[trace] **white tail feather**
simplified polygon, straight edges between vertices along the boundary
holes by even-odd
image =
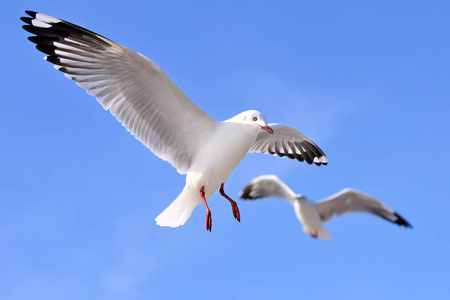
[[[161,213],[155,218],[156,224],[160,226],[177,227],[184,225],[191,215],[193,210],[197,205],[201,203],[201,198],[199,192],[196,191],[187,187],[186,186],[176,199]]]
[[[324,228],[322,227],[323,228],[319,229],[317,234],[318,234],[317,238],[320,239],[333,239],[333,238],[329,232]]]

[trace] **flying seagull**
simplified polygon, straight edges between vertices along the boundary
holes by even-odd
[[[31,17],[22,17],[25,30],[35,35],[28,38],[31,42],[35,43],[38,50],[48,55],[45,59],[66,75],[98,100],[105,110],[109,110],[128,131],[160,158],[170,163],[181,174],[186,174],[186,185],[179,195],[155,220],[159,226],[177,227],[186,223],[196,205],[203,203],[206,209],[206,229],[211,231],[212,223],[211,213],[206,201],[220,186],[220,194],[230,201],[234,217],[240,222],[240,214],[237,205],[224,191],[224,184],[233,170],[248,152],[260,152],[305,161],[309,164],[326,165],[328,160],[322,150],[314,143],[294,128],[277,124],[267,124],[265,115],[255,110],[245,111],[227,120],[219,122],[208,115],[189,99],[154,62],[142,55],[93,32],[73,24],[48,15],[31,11],[25,11]]]
[[[303,195],[294,193],[290,188],[275,175],[263,175],[252,180],[241,192],[240,197],[244,199],[255,199],[275,197],[283,199],[292,204],[298,219],[303,225],[303,230],[314,238],[325,239],[333,238],[323,226],[323,222],[329,221],[335,215],[339,216],[345,214],[355,212],[365,212],[373,214],[386,220],[399,225],[412,228],[412,226],[396,212],[378,200],[371,196],[353,189],[345,189],[321,201],[315,203],[311,201]]]

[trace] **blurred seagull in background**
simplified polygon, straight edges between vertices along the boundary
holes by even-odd
[[[314,143],[294,128],[276,124],[267,124],[265,115],[255,110],[248,110],[222,122],[216,121],[202,110],[188,98],[154,62],[144,56],[93,32],[68,22],[41,13],[26,11],[29,16],[20,19],[27,24],[22,27],[36,36],[30,36],[29,40],[36,44],[36,48],[47,55],[45,59],[90,94],[95,97],[105,110],[109,110],[128,131],[160,158],[170,163],[181,174],[186,174],[186,186],[180,194],[155,220],[159,226],[177,227],[186,223],[196,205],[203,203],[206,209],[206,229],[211,231],[212,225],[211,213],[206,201],[220,186],[220,194],[230,201],[234,217],[239,221],[240,215],[237,205],[224,191],[224,184],[233,170],[248,152],[260,152],[305,161],[309,164],[326,165],[328,160],[322,150]]]
[[[296,194],[283,182],[276,175],[263,175],[252,180],[241,192],[239,196],[244,199],[250,199],[248,200],[274,197],[283,199],[292,204],[298,219],[303,225],[303,231],[315,238],[324,239],[332,239],[332,237],[323,226],[323,222],[329,221],[335,215],[339,216],[345,214],[355,212],[365,212],[373,214],[390,222],[403,226],[413,228],[410,224],[396,212],[378,200],[367,194],[351,189],[345,189],[321,201],[315,203],[311,201],[303,195]]]

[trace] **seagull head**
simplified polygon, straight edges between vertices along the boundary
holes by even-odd
[[[300,201],[301,202],[309,202],[309,199],[305,196],[301,194],[297,194],[296,197],[296,199]]]
[[[273,130],[266,122],[266,118],[261,112],[254,110],[249,110],[243,112],[228,120],[228,121],[232,121],[256,126],[262,130],[270,134],[273,134]]]

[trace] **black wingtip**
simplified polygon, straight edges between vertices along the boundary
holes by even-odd
[[[245,187],[241,192],[239,196],[240,198],[246,200],[253,199],[255,198],[251,196],[250,193],[252,191],[253,187],[252,185],[249,185]]]
[[[32,25],[32,18],[28,17],[21,17],[20,20],[29,25]]]
[[[304,160],[305,159],[301,156],[299,154],[296,158],[299,162],[303,162]]]
[[[36,17],[37,12],[32,11],[28,10],[25,10],[25,13],[29,15],[34,18]]]
[[[33,34],[38,35],[41,30],[40,28],[36,27],[31,24],[29,25],[23,25],[22,28],[27,31]]]
[[[54,45],[52,44],[60,39],[56,37],[49,37],[35,36],[31,36],[27,39],[34,43],[39,45]]]
[[[413,228],[411,224],[406,221],[403,217],[398,214],[399,213],[394,212],[394,216],[397,218],[394,222],[399,225],[402,226],[404,226],[408,228]]]
[[[61,62],[59,57],[55,56],[47,56],[46,59],[47,61],[56,65],[61,65]]]
[[[51,45],[36,45],[36,49],[37,49],[42,52],[48,55],[54,55],[56,47]]]

